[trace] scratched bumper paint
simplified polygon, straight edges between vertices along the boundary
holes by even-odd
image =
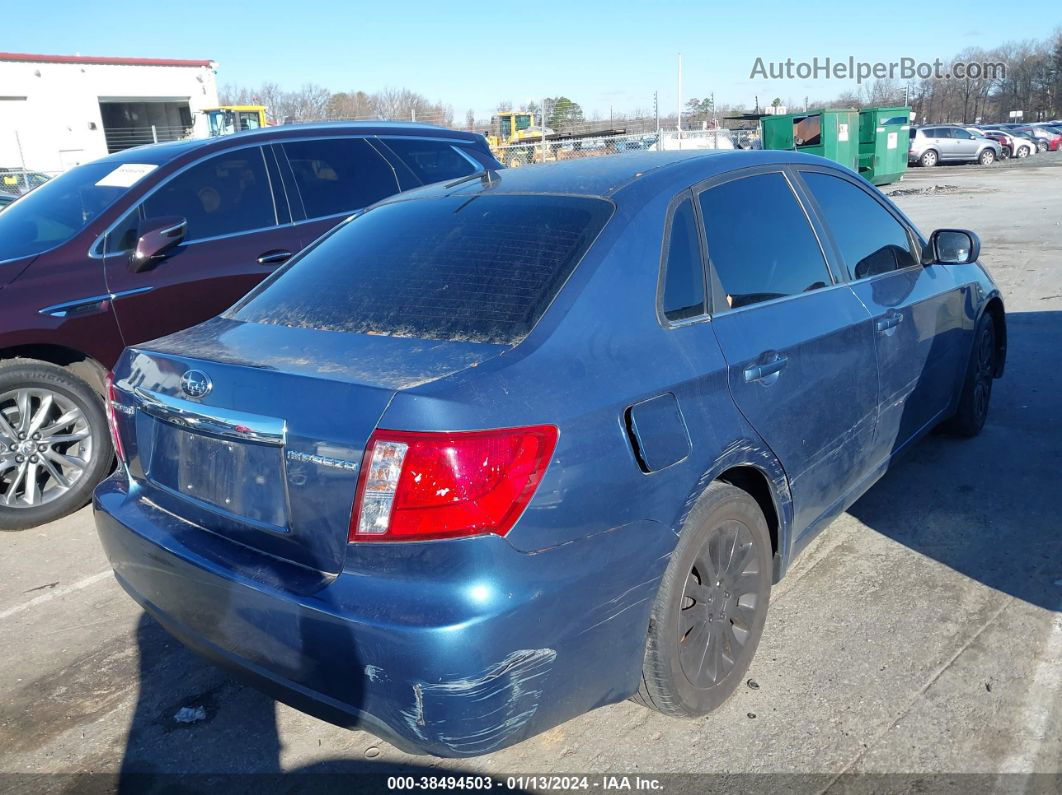
[[[533,554],[520,552],[498,537],[408,545],[410,558],[399,562],[382,555],[378,544],[352,553],[339,576],[323,576],[244,548],[158,509],[113,479],[96,491],[98,532],[122,586],[185,645],[244,676],[283,701],[332,722],[369,731],[408,751],[453,757],[480,755],[515,743],[595,707],[625,699],[636,690],[649,610],[673,540],[670,530],[650,524],[630,525],[592,539]],[[614,580],[601,582],[601,565],[616,574]]]

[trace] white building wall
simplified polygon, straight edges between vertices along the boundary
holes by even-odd
[[[200,109],[218,105],[215,69],[210,66],[155,66],[112,64],[0,61],[0,168],[21,167],[48,172],[57,172],[108,154],[99,103],[101,98],[126,101],[161,101],[187,102],[198,129],[201,119]]]

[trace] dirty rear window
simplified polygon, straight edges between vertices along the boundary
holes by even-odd
[[[250,294],[229,316],[243,321],[328,330],[434,339],[513,343],[527,335],[613,212],[611,202],[592,198],[534,195],[486,195],[413,200],[384,205],[353,219]]]

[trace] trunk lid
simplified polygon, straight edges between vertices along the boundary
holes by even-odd
[[[120,424],[131,476],[141,485],[145,499],[199,527],[273,556],[325,572],[337,573],[342,567],[353,500],[365,445],[396,391],[447,376],[498,355],[509,346],[482,343],[431,341],[254,324],[220,318],[128,351],[116,371]]]

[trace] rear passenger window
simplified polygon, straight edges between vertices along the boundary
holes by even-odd
[[[282,145],[291,166],[308,219],[353,212],[400,191],[393,169],[368,142],[362,139],[347,138],[289,142]]]
[[[144,203],[144,217],[183,216],[187,221],[186,242],[256,230],[277,225],[277,217],[261,149],[257,147],[248,147],[217,155],[195,165],[180,173],[148,197]],[[120,245],[127,245],[127,241],[116,241]]]
[[[677,321],[705,314],[705,288],[702,262],[695,216],[692,201],[688,199],[682,202],[674,213],[669,236],[664,279],[663,309],[665,317],[671,321]]]
[[[421,182],[427,184],[459,178],[483,169],[458,152],[453,145],[441,141],[400,139],[386,139],[386,145],[405,163]]]
[[[908,267],[919,263],[911,249],[911,243],[906,231],[899,221],[867,192],[839,177],[815,172],[803,172],[802,176],[821,208],[832,234],[853,277],[860,279]]]
[[[830,284],[832,280],[817,240],[807,219],[785,177],[779,173],[768,173],[739,179],[705,190],[699,197],[706,231],[709,259],[724,294],[725,306],[715,305],[716,312],[820,289]]]

